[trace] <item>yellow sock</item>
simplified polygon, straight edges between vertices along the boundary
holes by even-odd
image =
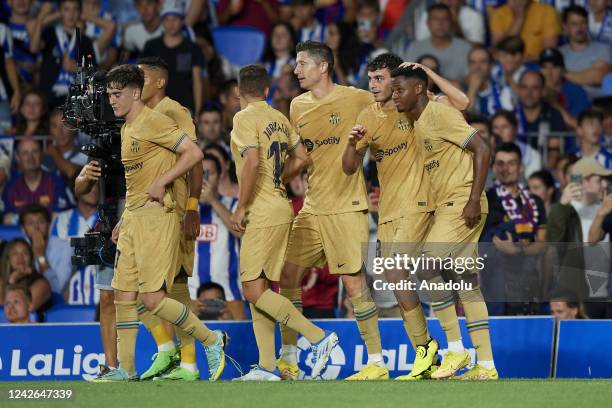
[[[189,335],[193,337],[205,345],[213,345],[217,339],[216,335],[201,322],[194,313],[190,312],[187,306],[173,299],[165,297],[159,304],[152,313],[182,329]]]
[[[119,366],[131,374],[135,372],[135,364],[134,360],[136,340],[138,331],[138,318],[136,308],[136,301],[121,301],[115,300],[117,337],[117,343]]]
[[[482,294],[479,287],[471,290],[459,291],[459,296],[462,302],[466,318],[466,323],[469,334],[476,351],[478,361],[493,361],[492,347],[490,340],[488,321],[488,310]]]
[[[375,304],[368,292],[363,292],[361,295],[349,298],[354,308],[354,312],[360,335],[366,345],[367,351],[369,355],[380,354],[382,351],[379,328],[378,325],[378,312]]]
[[[289,300],[301,314],[303,310],[302,297],[302,293],[301,288],[291,289],[284,288],[280,288],[280,294]],[[297,345],[297,332],[285,325],[280,325],[281,341],[281,345]]]
[[[265,313],[261,311],[255,306],[251,304],[250,306],[252,317],[253,328],[259,353],[259,366],[268,371],[273,371],[276,366],[275,341],[276,320],[275,320]]]
[[[415,350],[417,345],[425,345],[430,338],[424,313],[421,304],[415,308],[408,311],[402,311],[404,323],[408,336]]]
[[[446,335],[448,342],[454,342],[462,340],[453,296],[450,291],[441,290],[429,291],[432,301],[431,306],[443,329]],[[429,283],[443,283],[445,282],[441,276],[426,280]]]
[[[196,360],[195,345],[194,338],[186,333],[183,329],[177,327],[176,334],[180,343],[181,357],[181,363],[188,364],[195,364]],[[191,300],[187,282],[175,282],[168,293],[168,297],[177,301],[187,306],[191,312]]]
[[[156,344],[158,348],[166,343],[173,342],[173,340],[171,336],[168,332],[163,324],[161,319],[148,311],[142,303],[139,303],[137,306],[138,317],[143,324],[152,335]]]
[[[300,333],[311,343],[316,343],[320,341],[324,338],[324,331],[312,323],[302,315],[288,299],[268,289],[261,295],[255,305],[259,309],[275,319],[281,324],[281,328],[284,324]]]

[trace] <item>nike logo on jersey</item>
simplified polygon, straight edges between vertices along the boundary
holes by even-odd
[[[346,263],[341,263],[343,264],[337,264],[338,269],[339,268],[342,268]]]

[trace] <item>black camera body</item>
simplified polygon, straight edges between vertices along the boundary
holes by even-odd
[[[98,207],[100,223],[96,231],[87,233],[84,237],[72,238],[70,244],[76,250],[72,258],[72,264],[77,266],[94,265],[113,266],[116,248],[111,239],[112,231],[117,222],[117,200],[107,200],[106,182],[108,178],[123,172],[120,157],[121,144],[120,139],[120,125],[124,121],[115,117],[109,102],[106,90],[106,72],[98,69],[93,65],[91,55],[81,60],[76,73],[75,82],[71,85],[68,96],[63,107],[63,117],[64,123],[85,133],[91,137],[91,143],[82,147],[82,152],[99,163],[102,171],[102,177],[98,180],[99,192]]]

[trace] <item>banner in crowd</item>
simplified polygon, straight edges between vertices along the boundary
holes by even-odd
[[[563,378],[612,378],[612,354],[607,352],[612,342],[612,320],[567,320],[559,322],[559,326],[557,346],[556,377]]]
[[[98,325],[94,323],[70,324],[0,325],[0,381],[36,380],[89,380],[98,372],[98,365],[105,361]],[[554,320],[548,317],[528,318],[491,318],[490,327],[496,364],[502,377],[518,377],[547,378],[551,372]],[[330,364],[323,374],[324,379],[342,379],[361,369],[367,362],[367,352],[360,338],[355,321],[340,319],[316,321],[324,329],[337,331],[341,343],[332,352]],[[392,377],[410,372],[415,354],[406,335],[402,320],[383,318],[380,322],[384,357]],[[258,354],[250,322],[211,322],[208,327],[227,331],[231,339],[226,353],[235,359],[244,371],[248,371],[250,365],[257,363]],[[157,351],[152,338],[141,325],[137,342],[136,366],[139,373],[144,372],[151,363],[151,356]],[[311,370],[311,354],[308,342],[300,337],[298,355],[300,367],[307,378]],[[442,330],[437,320],[431,318],[428,322],[432,336],[439,339],[443,355],[446,345]],[[202,377],[206,378],[206,364],[203,351],[198,344],[198,364]],[[461,320],[463,339],[474,360],[475,354],[465,327],[465,321]],[[239,375],[238,371],[228,360],[228,366],[221,379],[230,379]]]

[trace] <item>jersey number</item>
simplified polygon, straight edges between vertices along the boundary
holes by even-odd
[[[275,188],[280,188],[282,183],[281,177],[282,171],[282,160],[285,156],[288,147],[287,143],[275,141],[270,146],[268,155],[268,159],[274,157],[273,181],[274,179]]]

